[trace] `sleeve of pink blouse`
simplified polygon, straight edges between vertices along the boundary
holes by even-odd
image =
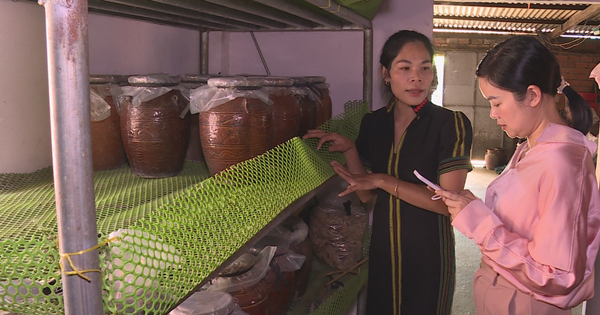
[[[538,209],[522,209],[522,211],[538,211],[539,221],[532,222],[533,238],[530,240],[508,230],[497,216],[479,199],[472,202],[459,213],[452,223],[457,229],[477,243],[484,255],[534,293],[542,295],[566,295],[582,282],[585,272],[587,258],[586,253],[587,245],[587,217],[590,195],[593,191],[589,183],[589,177],[583,164],[581,154],[572,151],[565,158],[570,161],[551,159],[552,166],[547,165],[539,171],[545,172],[540,182],[535,184],[539,185]]]

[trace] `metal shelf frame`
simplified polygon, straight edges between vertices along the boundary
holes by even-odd
[[[373,34],[371,21],[331,0],[109,0],[38,0],[45,7],[51,129],[53,174],[55,183],[59,246],[61,253],[75,253],[97,245],[97,240],[91,147],[91,131],[89,89],[88,12],[117,16],[182,28],[198,30],[201,34],[201,68],[205,74],[208,68],[208,34],[212,31],[246,32],[271,31],[355,30],[364,32],[363,99],[371,105],[373,77]],[[67,275],[62,271],[63,295],[66,315],[102,315],[101,277],[99,272],[88,272],[89,282],[80,277]],[[282,210],[281,214],[251,240],[258,239],[314,196],[314,191],[299,199],[287,208]],[[83,254],[72,256],[73,263],[81,270],[99,270],[99,251],[91,251]],[[71,269],[63,262],[66,272]],[[235,259],[234,255],[228,261]]]

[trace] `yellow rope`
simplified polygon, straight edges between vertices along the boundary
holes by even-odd
[[[107,244],[111,242],[115,241],[119,239],[119,237],[113,237],[102,242],[88,249],[77,252],[71,253],[60,253],[59,265],[62,272],[67,275],[77,275],[82,278],[91,283],[91,278],[87,277],[84,273],[95,272],[102,272],[98,269],[79,270],[75,267],[71,259],[71,256],[84,254],[93,250],[98,249]],[[66,257],[67,260],[72,270],[73,271],[65,271],[62,262]]]

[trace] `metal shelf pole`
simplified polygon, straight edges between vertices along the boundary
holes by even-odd
[[[92,248],[98,244],[95,211],[91,141],[90,99],[88,57],[88,8],[86,0],[48,0],[42,1],[45,8],[51,130],[53,171],[57,212],[59,250],[61,254],[78,252]],[[89,277],[90,281],[76,275],[68,275],[64,272],[72,270],[65,259],[61,262],[64,269],[61,277],[65,315],[101,315],[103,311],[101,291],[101,276],[99,272],[85,272],[85,276]],[[74,266],[79,270],[99,270],[99,258],[97,249],[83,254],[70,256]]]

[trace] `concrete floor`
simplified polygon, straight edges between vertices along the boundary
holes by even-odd
[[[476,315],[473,299],[472,288],[472,281],[474,273],[479,268],[481,254],[478,248],[473,241],[469,239],[457,230],[455,230],[456,247],[456,271],[457,275],[455,292],[452,311],[453,315]],[[498,176],[494,171],[486,169],[480,166],[476,166],[475,169],[468,174],[465,188],[470,190],[478,197],[484,199],[487,185]],[[572,315],[577,315],[582,314],[582,304],[572,310]]]

